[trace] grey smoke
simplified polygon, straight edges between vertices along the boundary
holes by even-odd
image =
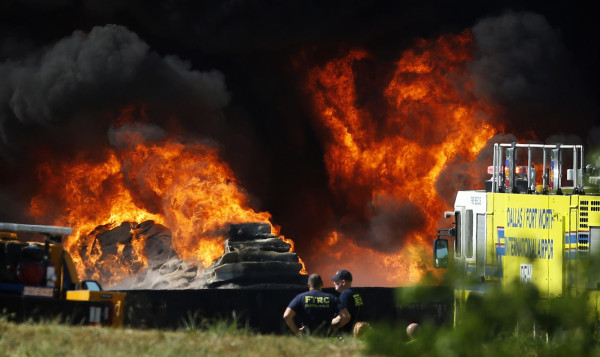
[[[482,98],[487,99],[505,109],[504,119],[520,132],[528,130],[537,133],[541,138],[556,133],[556,124],[569,118],[570,124],[565,130],[580,130],[589,123],[593,115],[591,101],[586,95],[573,61],[564,45],[564,40],[560,31],[551,27],[544,16],[528,12],[508,12],[501,16],[482,19],[472,28],[475,44],[475,57],[471,67],[475,92]]]
[[[165,137],[166,133],[165,130],[156,125],[145,123],[132,122],[134,123],[127,123],[117,128],[111,127],[108,132],[108,138],[111,145],[118,148],[123,148],[134,147],[138,144],[150,141],[157,141]]]
[[[108,90],[118,90],[131,83],[148,54],[149,47],[133,33],[120,26],[109,25],[104,27],[96,27],[88,34],[78,31],[47,49],[43,54],[20,61],[4,63],[0,68],[6,75],[11,90],[9,98],[2,98],[6,103],[15,117],[24,123],[35,123],[44,124],[61,119],[60,115],[66,113],[87,97]]]
[[[370,232],[368,236],[368,240],[375,249],[386,252],[399,250],[406,243],[405,238],[412,232],[418,229],[424,224],[425,218],[422,212],[413,202],[407,201],[399,201],[392,196],[381,194],[377,194],[373,199],[373,216],[369,218]]]
[[[98,137],[98,128],[108,130],[110,118],[105,115],[107,110],[116,110],[126,105],[149,102],[151,107],[171,110],[170,115],[194,113],[203,121],[220,121],[220,112],[229,101],[223,74],[214,70],[203,72],[192,69],[190,64],[173,56],[166,56],[162,58],[134,33],[125,27],[116,25],[96,26],[88,34],[78,30],[67,37],[41,50],[0,63],[0,76],[4,79],[0,87],[0,136],[5,147],[25,145],[23,141],[14,138],[33,131],[55,130],[59,127],[66,128],[63,132],[73,135],[74,127],[78,127],[77,136]],[[161,121],[167,120],[162,117],[154,120]],[[18,135],[11,135],[14,129]]]
[[[560,34],[551,28],[543,16],[531,13],[508,13],[503,16],[484,19],[472,28],[477,51],[477,56],[472,66],[476,90],[484,93],[493,98],[500,104],[506,105],[515,104],[523,105],[532,101],[545,100],[555,95],[557,89],[563,94],[556,77],[548,75],[549,71],[557,70],[566,60],[566,53],[561,43]]]

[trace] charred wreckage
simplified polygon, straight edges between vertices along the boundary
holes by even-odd
[[[153,288],[128,290],[103,290],[98,282],[90,280],[80,280],[70,255],[61,245],[61,238],[72,233],[72,229],[65,227],[4,223],[0,223],[0,299],[3,315],[15,321],[35,320],[58,317],[66,323],[111,326],[129,326],[139,328],[182,328],[191,317],[199,321],[230,320],[241,322],[262,333],[282,333],[286,330],[281,319],[281,313],[293,297],[306,289],[307,275],[301,274],[302,264],[295,253],[290,251],[290,244],[273,234],[269,223],[230,224],[225,244],[225,253],[210,266],[202,271],[196,267],[183,269],[177,258],[166,260],[147,270],[157,272],[164,277]],[[447,322],[447,311],[451,301],[450,291],[443,288],[426,288],[432,300],[406,305],[397,304],[395,296],[398,288],[357,288],[368,303],[366,318],[394,323],[401,321],[431,319],[441,323]],[[179,270],[178,278],[190,283],[200,276],[203,285],[199,288],[168,289],[167,278]]]

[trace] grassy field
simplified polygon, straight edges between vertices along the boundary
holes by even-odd
[[[535,288],[518,284],[509,289],[491,290],[486,294],[470,302],[466,309],[461,310],[458,326],[436,324],[422,320],[418,339],[408,343],[404,329],[405,324],[385,325],[373,324],[359,340],[349,337],[343,340],[334,338],[296,337],[289,335],[263,335],[253,332],[238,321],[198,321],[192,317],[177,331],[98,327],[69,326],[54,322],[15,324],[0,316],[0,356],[175,356],[179,357],[198,356],[362,356],[502,357],[507,356],[534,357],[557,357],[600,356],[600,348],[596,310],[589,310],[587,296],[542,299]],[[405,289],[397,302],[416,301],[410,290]]]
[[[163,357],[170,356],[184,357],[191,356],[349,356],[402,356],[487,357],[519,356],[523,357],[550,356],[576,357],[581,356],[600,356],[600,348],[595,338],[579,329],[561,331],[550,337],[541,331],[534,336],[530,327],[520,325],[515,328],[495,330],[490,336],[489,324],[467,324],[460,328],[424,326],[418,339],[407,344],[403,329],[373,328],[361,339],[347,338],[341,341],[335,338],[300,337],[258,334],[223,323],[200,328],[189,328],[175,331],[79,326],[69,326],[53,322],[17,324],[0,320],[0,356],[159,356]]]
[[[113,357],[124,356],[175,356],[179,357],[196,356],[320,356],[364,356],[364,346],[361,341],[352,339],[338,340],[334,338],[322,338],[264,335],[255,334],[243,329],[236,329],[224,324],[213,326],[207,329],[193,329],[177,331],[143,330],[120,328],[69,326],[48,322],[36,324],[31,323],[17,324],[0,320],[0,356],[109,356]]]

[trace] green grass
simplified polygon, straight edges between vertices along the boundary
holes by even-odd
[[[306,356],[314,355],[331,356],[363,356],[364,345],[360,340],[348,339],[340,341],[334,338],[327,338],[263,335],[253,333],[245,329],[235,329],[226,324],[216,324],[212,327],[195,329],[189,328],[177,331],[145,330],[122,328],[71,326],[49,322],[16,324],[11,322],[0,320],[0,356],[109,356],[113,357],[124,356],[174,356],[178,357],[197,356]]]
[[[556,357],[600,356],[596,316],[587,305],[587,293],[574,297],[543,299],[537,290],[531,286],[516,284],[505,289],[490,289],[487,294],[473,297],[461,313],[458,326],[442,325],[422,321],[418,339],[408,344],[405,332],[406,323],[394,324],[373,324],[359,340],[349,337],[344,339],[261,334],[254,332],[234,315],[230,321],[207,321],[193,314],[188,315],[178,331],[168,330],[70,326],[52,321],[16,324],[0,314],[0,356],[161,356],[261,356],[386,356],[501,357],[508,356],[531,357],[543,356]],[[402,289],[397,302],[400,306],[413,301],[427,301],[427,296],[419,296],[420,290]]]

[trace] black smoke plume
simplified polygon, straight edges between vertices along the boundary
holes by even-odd
[[[471,28],[475,41],[475,58],[470,67],[477,95],[501,106],[504,111],[495,121],[505,123],[508,137],[526,134],[543,143],[555,135],[580,138],[586,145],[599,145],[597,121],[598,48],[593,40],[599,33],[591,12],[558,2],[471,2],[451,3],[402,1],[171,1],[14,0],[0,3],[0,149],[3,171],[0,181],[0,220],[28,222],[27,209],[39,183],[36,166],[50,157],[70,158],[79,150],[122,146],[121,135],[129,130],[142,130],[147,141],[170,135],[214,140],[248,192],[256,199],[256,209],[269,211],[285,236],[294,239],[299,255],[310,254],[310,240],[320,239],[333,227],[368,230],[357,243],[383,250],[402,244],[378,238],[390,230],[404,235],[423,218],[412,216],[410,204],[385,199],[376,212],[368,213],[372,197],[364,203],[365,210],[356,214],[356,222],[338,222],[336,217],[349,216],[330,189],[323,161],[323,148],[309,97],[302,86],[306,69],[345,54],[350,49],[361,48],[371,52],[373,64],[359,77],[376,88],[392,75],[386,71],[417,38],[434,38],[445,33],[456,33]],[[460,173],[474,168],[449,166],[444,173],[445,181],[437,183],[443,196],[450,202],[455,191],[470,183]],[[119,127],[114,121],[125,106],[135,104],[144,106],[146,122]],[[357,95],[364,105],[377,109],[381,94],[366,86]]]

